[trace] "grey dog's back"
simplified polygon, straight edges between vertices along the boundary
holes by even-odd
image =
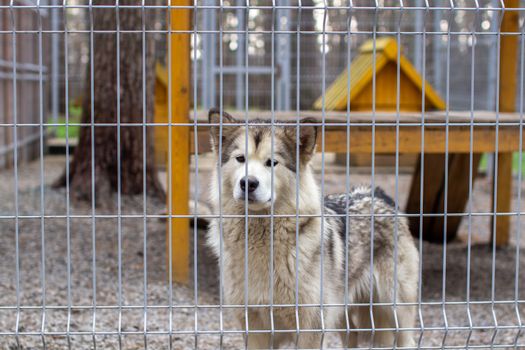
[[[361,186],[356,188],[352,188],[348,194],[342,193],[325,195],[324,200],[324,206],[326,210],[333,213],[340,223],[339,232],[344,235],[348,232],[347,225],[346,213],[353,214],[358,214],[362,209],[362,200],[368,200],[371,204],[374,200],[374,207],[378,207],[385,211],[395,211],[395,203],[393,199],[385,193],[385,191],[380,187],[376,187],[373,192],[369,186]]]
[[[337,231],[344,240],[346,235],[356,231],[361,235],[368,234],[375,239],[375,232],[367,231],[361,231],[363,225],[371,227],[370,224],[376,221],[381,225],[392,226],[393,231],[400,231],[394,226],[399,225],[399,218],[395,218],[396,208],[395,201],[389,196],[385,192],[381,187],[377,187],[372,191],[371,186],[359,186],[351,189],[349,193],[330,194],[324,197],[324,203],[325,213],[329,214],[326,220],[332,223],[336,222]],[[359,226],[359,230],[357,230],[355,225]]]
[[[369,275],[368,269],[373,253],[373,261],[386,264],[388,266],[395,264],[395,254],[399,255],[397,259],[404,258],[406,254],[405,249],[407,245],[412,246],[410,234],[405,217],[396,216],[396,205],[393,199],[386,194],[379,186],[372,190],[371,186],[359,186],[352,189],[348,193],[332,194],[325,196],[324,201],[326,227],[324,231],[328,235],[327,240],[328,244],[327,251],[329,256],[333,255],[332,251],[333,240],[338,239],[342,241],[343,256],[349,256],[342,261],[343,266],[348,263],[349,280],[363,278],[368,279],[363,274]],[[332,266],[342,274],[345,269],[340,266]]]

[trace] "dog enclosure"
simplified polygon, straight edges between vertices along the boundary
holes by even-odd
[[[523,254],[524,159],[523,153],[525,38],[525,2],[517,0],[292,0],[274,1],[252,0],[11,0],[0,3],[0,253],[0,346],[9,349],[126,349],[245,348],[247,334],[269,334],[272,339],[284,334],[320,333],[323,340],[310,348],[345,348],[338,334],[371,334],[383,330],[374,326],[335,328],[303,329],[297,315],[300,308],[356,307],[372,310],[375,300],[350,306],[347,297],[332,305],[323,304],[323,268],[320,280],[310,281],[320,286],[319,304],[303,304],[297,299],[284,304],[271,300],[256,304],[227,305],[224,294],[223,250],[216,260],[205,241],[208,221],[266,217],[270,228],[280,219],[300,220],[303,214],[254,214],[232,215],[207,205],[214,169],[223,175],[211,151],[210,127],[224,128],[225,123],[210,124],[207,111],[213,106],[238,118],[238,128],[264,118],[274,131],[285,125],[300,129],[299,120],[307,117],[318,128],[317,149],[311,164],[322,195],[348,192],[357,185],[381,186],[394,202],[395,215],[386,216],[397,224],[406,219],[419,252],[417,302],[381,304],[394,309],[411,305],[417,308],[415,326],[407,330],[395,323],[394,334],[411,331],[418,349],[525,348]],[[272,318],[269,329],[249,329],[234,316],[252,309],[288,309],[296,319],[294,329],[276,328]],[[242,263],[245,279],[251,261],[247,242]],[[274,234],[267,264],[274,272]],[[366,349],[384,348],[365,340],[358,347]],[[247,282],[238,289],[247,296],[250,292]],[[295,276],[294,295],[302,288]],[[329,258],[321,248],[321,261]],[[396,338],[388,348],[398,348]],[[353,227],[345,227],[346,238]]]

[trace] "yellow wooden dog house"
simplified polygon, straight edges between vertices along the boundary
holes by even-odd
[[[350,82],[347,68],[345,69],[325,91],[325,110],[346,110],[348,101],[348,86],[350,90],[350,110],[355,111],[372,111],[373,99],[373,78],[375,73],[375,106],[377,111],[395,111],[397,107],[397,75],[398,47],[396,39],[389,37],[385,37],[375,40],[375,55],[374,53],[374,40],[367,41],[359,48],[359,53],[352,62],[350,66]],[[399,81],[400,86],[399,101],[399,110],[404,111],[422,111],[422,99],[423,79],[416,69],[404,55],[400,54]],[[440,110],[445,109],[445,103],[431,85],[425,82],[425,110]],[[323,103],[322,95],[314,102],[314,108],[318,110],[322,109]]]

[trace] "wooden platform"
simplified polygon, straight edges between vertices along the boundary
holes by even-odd
[[[372,153],[373,130],[375,129],[375,140],[374,151],[378,154],[388,154],[396,152],[396,140],[400,139],[397,148],[399,153],[437,153],[446,153],[448,135],[448,153],[469,153],[471,149],[470,141],[471,131],[471,117],[470,112],[448,112],[425,112],[424,117],[424,127],[421,113],[403,112],[398,116],[392,113],[373,113],[351,112],[349,119],[345,112],[326,112],[324,116],[325,127],[324,140],[325,152],[346,153],[347,123],[350,122],[350,143],[349,152],[354,153]],[[499,153],[519,151],[519,115],[514,113],[501,113],[497,115],[493,112],[475,111],[473,118],[473,136],[472,153],[488,153],[496,151],[496,129],[498,136],[498,145],[497,149]],[[201,153],[210,151],[207,112],[198,110],[197,116],[199,144],[197,152]],[[318,151],[321,151],[323,113],[318,111],[301,111],[299,118],[312,117],[319,121]],[[298,116],[297,112],[275,112],[273,118],[277,121],[295,122]],[[248,119],[263,118],[271,119],[273,113],[266,111],[249,111]],[[231,115],[244,121],[246,117],[245,112],[228,111]],[[195,154],[194,143],[190,143],[191,152]],[[190,115],[190,122],[194,122],[193,111]],[[194,128],[190,126],[190,134],[194,135]],[[421,141],[423,137],[425,141],[423,145]],[[446,124],[448,118],[448,133]]]

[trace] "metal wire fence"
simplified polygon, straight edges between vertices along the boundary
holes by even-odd
[[[3,94],[14,101],[0,124],[0,135],[11,135],[15,146],[25,130],[38,130],[38,161],[21,165],[18,147],[13,147],[10,167],[0,172],[0,344],[6,348],[80,349],[197,348],[415,348],[420,349],[525,348],[522,245],[523,133],[525,10],[520,1],[174,1],[11,1],[0,4],[0,43],[10,44],[0,57],[12,69],[1,81]],[[82,119],[70,120],[70,66],[85,59],[87,78],[82,90]],[[46,63],[57,58],[50,46],[59,37],[63,48],[61,84],[65,91],[46,96]],[[27,92],[19,87],[28,66],[38,83],[38,121],[29,121],[17,106],[26,101]],[[65,127],[65,157],[46,154],[47,131]],[[17,53],[28,37],[35,41],[35,62],[18,62]],[[57,95],[63,95],[64,123],[44,118],[48,104],[56,107]],[[494,173],[484,177],[478,172],[483,154],[492,153]],[[73,36],[86,43],[87,53],[70,53]],[[350,166],[353,156],[369,157],[365,172]],[[155,168],[151,150],[167,152],[166,161]],[[42,21],[42,12],[62,17],[59,26]],[[416,155],[409,173],[400,163],[404,154]],[[16,19],[24,12],[36,14],[35,21],[22,23]],[[77,149],[70,151],[72,128],[79,130]],[[158,180],[165,185],[166,202],[155,191]],[[380,156],[394,157],[393,166],[386,170]],[[163,56],[164,70],[154,69],[154,57]],[[102,55],[105,46],[113,56]]]

